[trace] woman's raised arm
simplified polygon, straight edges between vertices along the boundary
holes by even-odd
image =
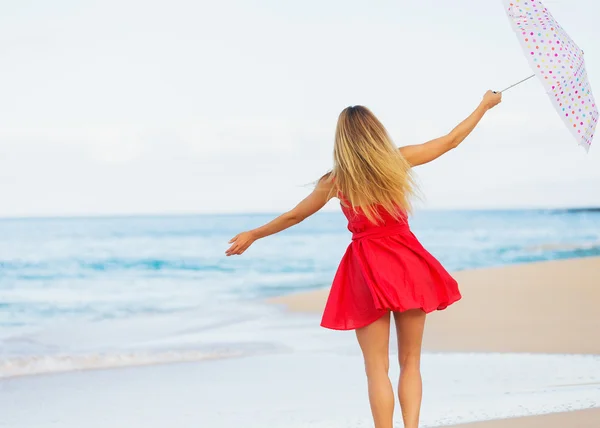
[[[451,132],[446,135],[421,144],[405,146],[400,148],[400,152],[409,163],[413,166],[421,165],[429,162],[439,157],[445,153],[456,147],[472,132],[488,110],[500,103],[502,99],[502,94],[489,91],[487,91],[481,102],[471,115],[454,128]]]

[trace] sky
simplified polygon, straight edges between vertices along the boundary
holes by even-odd
[[[499,0],[421,0],[417,1],[387,0],[284,0],[190,0],[0,1],[0,217],[24,216],[260,212],[279,212],[291,208],[311,191],[312,183],[332,166],[333,135],[338,114],[348,105],[365,104],[382,120],[398,146],[420,143],[447,133],[476,107],[486,89],[501,89],[532,74]],[[502,104],[488,114],[470,137],[457,149],[430,164],[415,169],[424,197],[418,204],[426,209],[600,206],[600,139],[587,155],[571,137],[538,81],[533,79],[506,93]],[[592,0],[557,0],[546,2],[555,17],[584,50],[592,87],[600,98],[599,3]],[[334,201],[326,209],[336,209]]]

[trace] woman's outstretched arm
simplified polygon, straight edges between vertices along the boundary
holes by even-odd
[[[400,148],[400,152],[409,163],[413,166],[421,165],[429,162],[439,157],[445,153],[456,147],[471,133],[483,117],[486,112],[501,102],[502,94],[488,91],[484,96],[481,102],[471,115],[454,128],[451,132],[446,135],[422,144],[405,146]]]
[[[255,240],[275,234],[299,223],[320,210],[331,198],[333,184],[329,177],[325,175],[319,182],[313,191],[304,199],[291,210],[281,215],[270,222],[256,229],[240,233],[228,242],[232,245],[226,252],[226,256],[237,255],[241,255]]]

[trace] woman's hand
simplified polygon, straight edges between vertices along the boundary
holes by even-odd
[[[245,250],[249,248],[256,239],[252,231],[244,232],[237,235],[230,240],[229,243],[232,244],[226,252],[226,256],[239,255],[244,254]]]
[[[502,94],[501,92],[497,92],[497,93],[490,90],[488,90],[484,95],[483,97],[482,104],[487,110],[491,109],[500,103],[501,103],[502,99]]]

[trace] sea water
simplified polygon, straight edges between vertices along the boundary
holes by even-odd
[[[129,366],[230,357],[260,353],[276,353],[289,348],[290,338],[310,345],[311,334],[304,323],[299,327],[277,308],[263,303],[268,297],[327,287],[350,240],[344,217],[338,212],[316,214],[301,224],[278,235],[257,242],[241,257],[224,257],[228,240],[238,232],[259,226],[272,219],[275,215],[215,215],[146,217],[19,219],[0,219],[0,377],[90,368]],[[533,211],[419,211],[410,220],[412,229],[427,249],[451,271],[536,261],[600,255],[600,212],[593,210],[539,210]]]

